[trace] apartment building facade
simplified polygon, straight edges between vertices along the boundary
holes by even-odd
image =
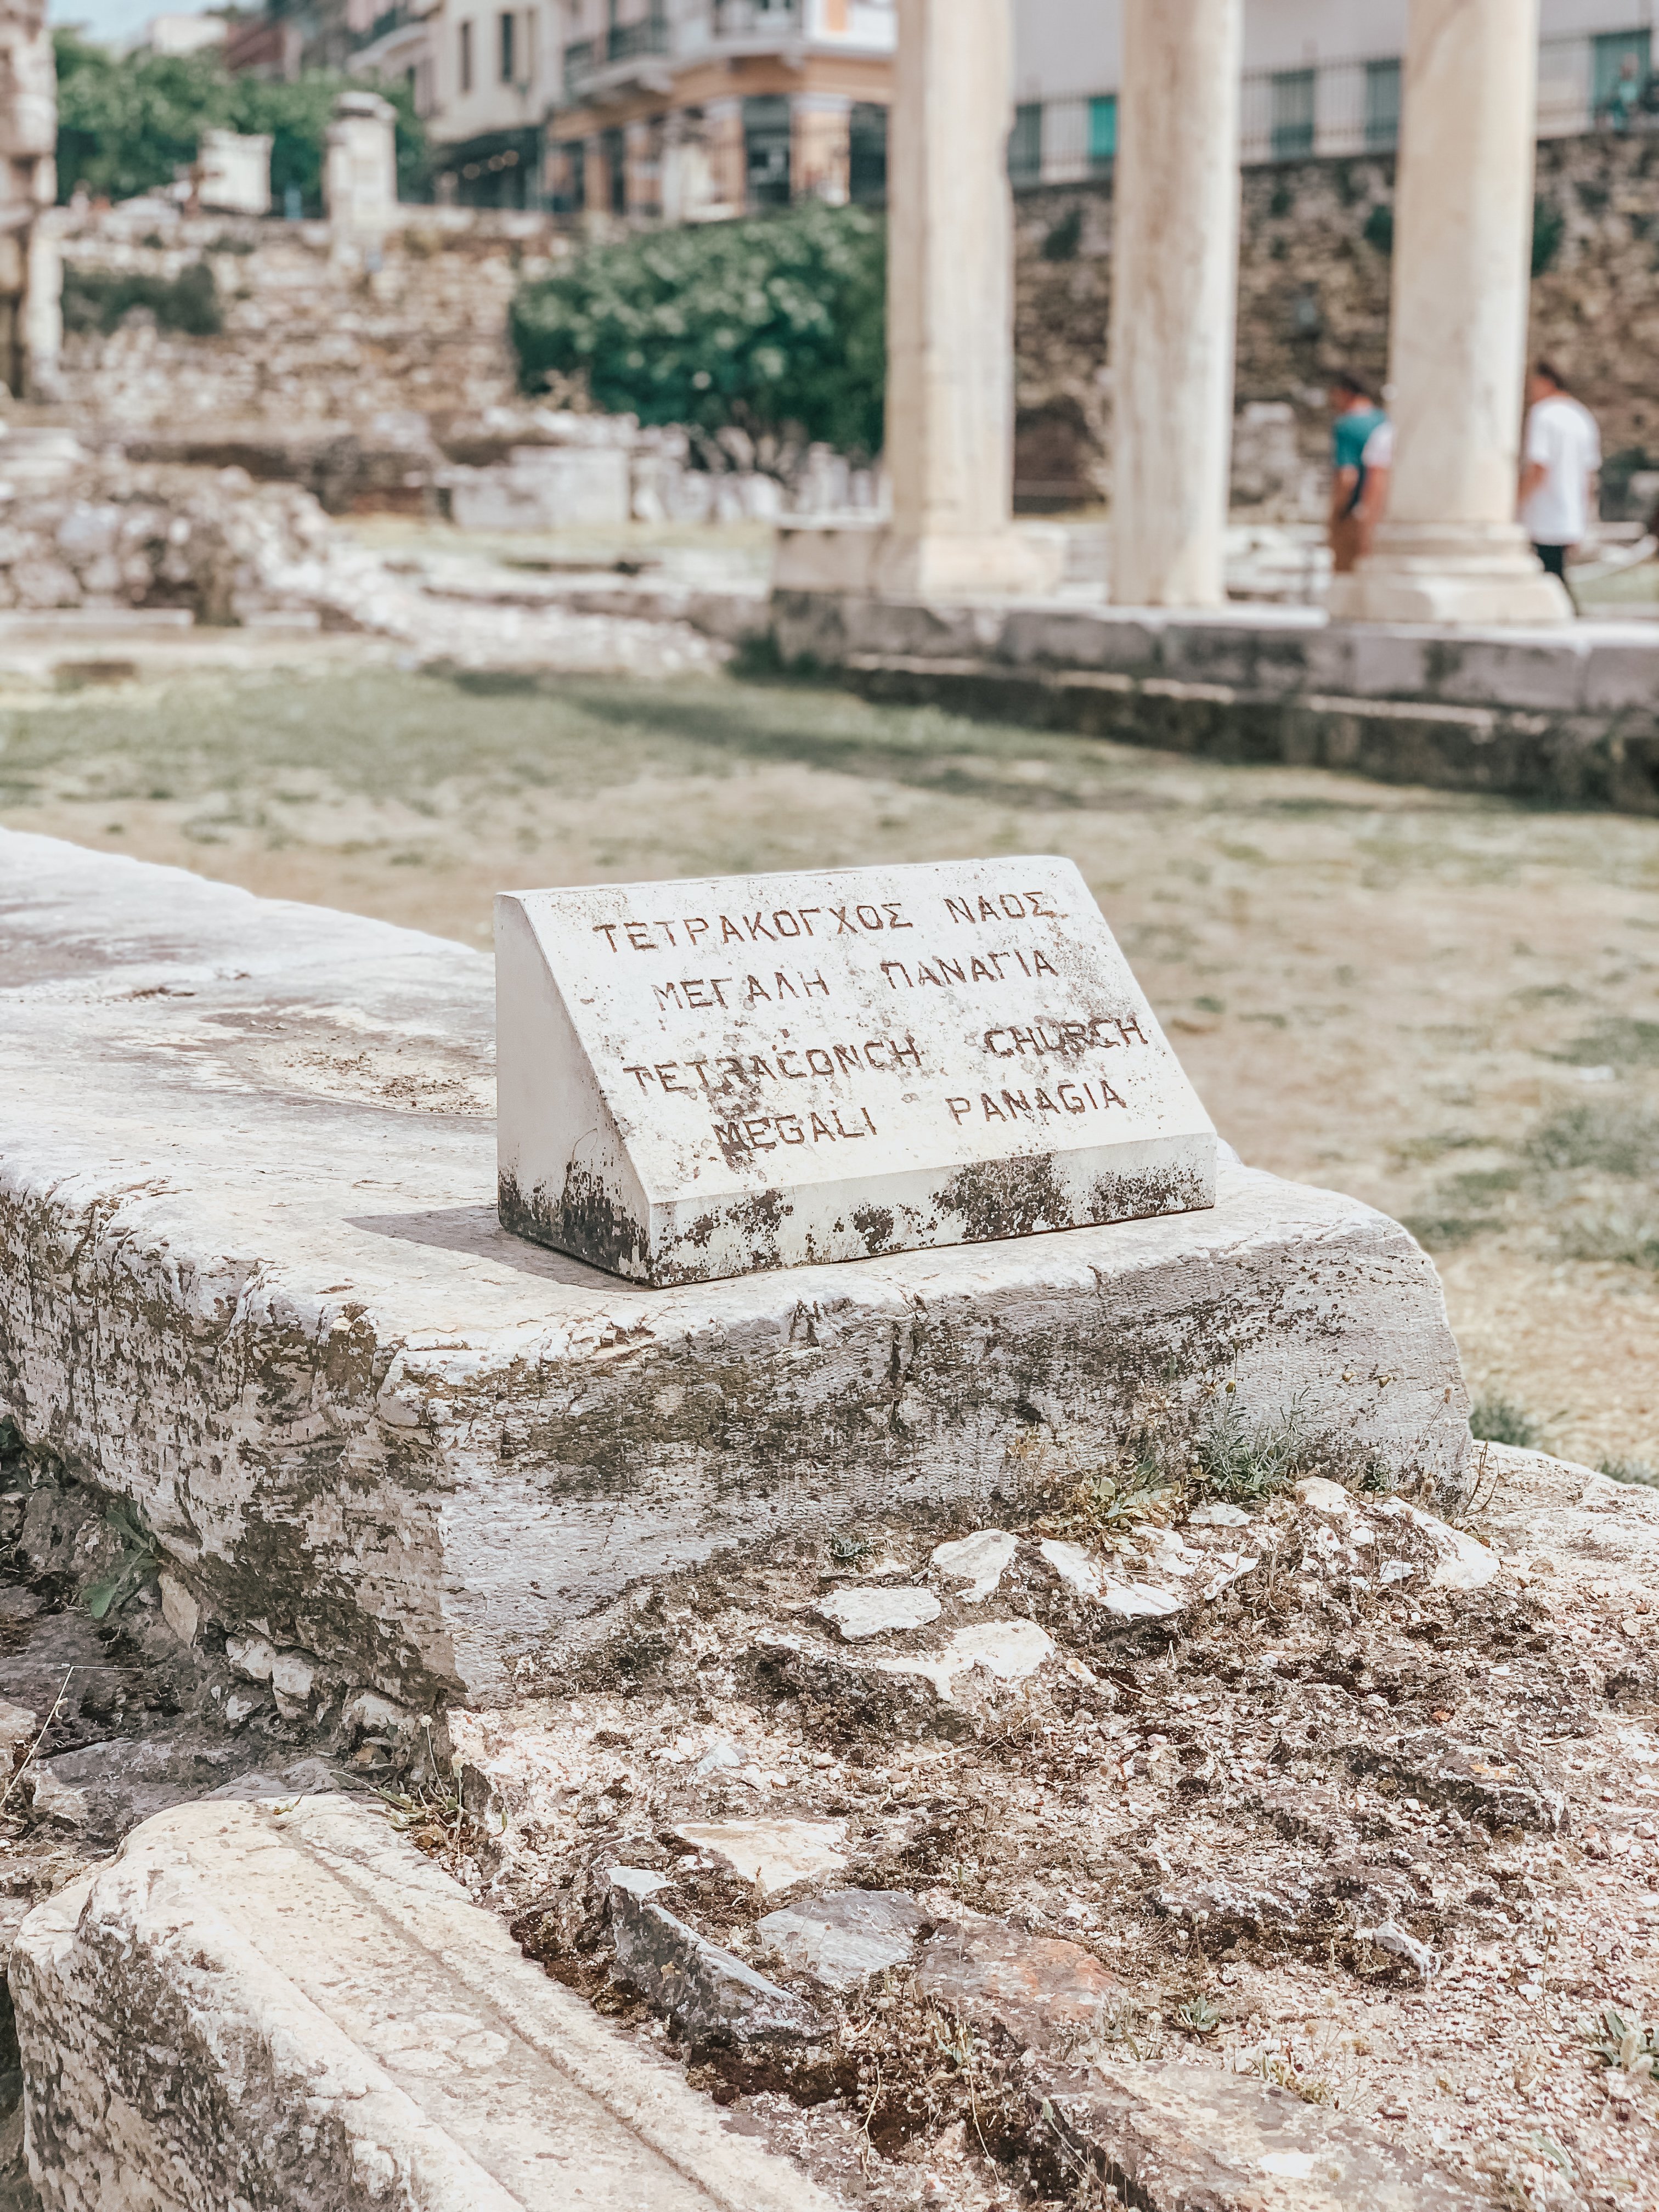
[[[561,216],[678,222],[720,219],[811,196],[834,203],[881,198],[885,187],[886,118],[896,31],[894,0],[538,0],[514,7],[471,0],[401,0],[368,26],[353,54],[354,70],[409,83],[438,149],[439,191],[465,204],[542,207]]]
[[[546,208],[562,216],[672,222],[718,219],[813,195],[833,202],[879,198],[885,186],[886,120],[896,28],[895,0],[400,0],[375,15],[374,0],[274,0],[305,26],[307,59],[348,40],[354,68],[409,84],[440,151],[440,191],[465,203]],[[1246,0],[1242,150],[1247,162],[1389,151],[1396,142],[1407,0]],[[1115,153],[1122,0],[1014,0],[1017,95],[1009,160],[1016,185],[1075,181],[1109,167]],[[1618,121],[1633,88],[1654,81],[1656,0],[1540,0],[1540,135],[1562,135]]]

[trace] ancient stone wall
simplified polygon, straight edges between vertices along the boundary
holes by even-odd
[[[1322,512],[1328,431],[1323,388],[1332,370],[1350,365],[1379,380],[1385,373],[1393,227],[1393,159],[1287,161],[1244,172],[1233,485],[1235,506],[1284,520]],[[1544,142],[1539,151],[1532,349],[1552,355],[1600,419],[1607,459],[1606,512],[1634,513],[1651,497],[1631,476],[1659,468],[1659,394],[1653,372],[1659,336],[1659,136],[1603,134]],[[1022,506],[1038,509],[1109,495],[1111,384],[1106,360],[1110,292],[1112,185],[1106,180],[1023,192],[1018,200],[1019,438],[1015,471]]]
[[[418,445],[429,422],[448,448],[451,429],[515,397],[504,318],[514,286],[568,247],[541,218],[422,210],[374,250],[343,247],[325,225],[148,216],[136,208],[67,224],[62,243],[70,276],[63,388],[74,413],[125,437],[263,425],[282,440],[349,433],[397,446],[398,421]],[[1391,158],[1255,166],[1244,173],[1233,492],[1236,507],[1268,520],[1313,518],[1322,513],[1328,434],[1324,392],[1331,371],[1349,364],[1380,380],[1386,363],[1393,217]],[[1533,346],[1556,357],[1600,419],[1608,459],[1607,513],[1643,513],[1659,489],[1637,478],[1659,468],[1659,399],[1651,369],[1659,351],[1659,136],[1596,136],[1546,143],[1540,149]],[[1018,201],[1018,503],[1038,512],[1101,501],[1109,494],[1111,188],[1109,179],[1021,193]],[[104,330],[85,286],[125,274],[175,283],[201,263],[213,270],[221,331],[193,336],[141,306]],[[328,459],[297,471],[309,483]],[[240,448],[222,457],[260,465]]]
[[[288,434],[321,428],[367,430],[380,418],[412,413],[447,421],[512,398],[514,373],[504,332],[507,303],[520,278],[545,267],[552,235],[537,219],[410,209],[407,223],[372,247],[343,246],[326,226],[209,216],[165,219],[123,210],[64,224],[69,325],[63,360],[64,398],[78,416],[95,419],[117,434],[224,423],[264,424]],[[143,277],[171,286],[203,264],[212,272],[218,331],[168,327],[169,304],[137,305],[114,319],[110,279]]]

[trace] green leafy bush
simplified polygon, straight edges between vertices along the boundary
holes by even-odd
[[[212,336],[223,328],[220,301],[213,271],[206,261],[198,260],[171,280],[143,272],[94,270],[64,265],[62,313],[65,331],[112,331],[129,310],[140,307],[151,310],[159,325],[195,336]]]
[[[775,216],[649,234],[586,252],[569,268],[521,286],[513,303],[509,327],[524,389],[538,391],[550,374],[585,377],[594,404],[606,411],[635,413],[647,424],[682,423],[711,431],[732,423],[757,433],[793,428],[850,453],[873,454],[881,448],[885,362],[885,231],[882,218],[862,210],[811,204]]]
[[[319,209],[326,128],[340,91],[365,88],[365,81],[337,72],[313,71],[289,83],[228,75],[215,55],[117,57],[66,27],[54,32],[58,83],[58,169],[60,195],[66,199],[78,184],[118,201],[164,187],[197,158],[202,131],[214,127],[272,137],[271,191],[279,207],[289,186],[297,186],[307,210]],[[411,92],[402,84],[373,85],[396,106],[399,192],[413,199],[422,190],[429,165],[423,127],[414,113]]]

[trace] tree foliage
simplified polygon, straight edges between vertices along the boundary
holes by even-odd
[[[337,72],[313,71],[289,83],[230,76],[210,52],[179,57],[143,53],[123,60],[67,28],[54,33],[58,81],[58,170],[60,193],[65,199],[78,184],[118,201],[163,187],[197,158],[201,132],[213,127],[272,137],[272,198],[280,207],[288,187],[296,186],[308,213],[319,209],[325,134],[336,98],[346,88],[380,90],[396,106],[399,191],[416,198],[424,184],[428,161],[424,132],[406,85],[372,85]]]
[[[712,431],[732,422],[755,432],[794,429],[848,452],[873,454],[881,448],[885,362],[885,231],[883,219],[857,208],[835,210],[812,202],[775,216],[656,233],[587,251],[568,268],[521,286],[511,307],[510,330],[524,389],[538,391],[549,374],[585,375],[593,403],[607,411],[634,413],[648,424],[681,423]]]

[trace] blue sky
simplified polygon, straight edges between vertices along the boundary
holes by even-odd
[[[72,24],[84,28],[90,36],[102,42],[118,44],[135,38],[158,13],[191,14],[204,12],[207,0],[52,0],[48,14],[53,24]]]

